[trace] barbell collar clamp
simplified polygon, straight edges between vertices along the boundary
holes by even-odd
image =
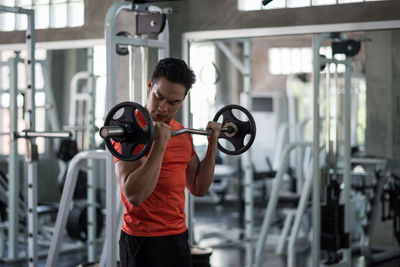
[[[104,126],[100,129],[99,133],[102,138],[115,137],[119,137],[125,135],[125,130],[123,127],[117,126]]]

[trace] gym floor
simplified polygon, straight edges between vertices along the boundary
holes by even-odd
[[[228,200],[220,204],[216,204],[203,202],[196,202],[195,207],[195,239],[203,246],[213,246],[213,252],[210,258],[210,263],[212,267],[241,267],[245,266],[245,251],[244,246],[239,245],[237,241],[241,233],[239,230],[240,220],[239,203],[235,200],[232,201]],[[86,262],[86,251],[79,251],[81,252],[69,253],[60,255],[59,262],[57,267],[73,267]],[[274,247],[267,244],[264,253],[263,267],[286,267],[285,257],[281,257],[274,254]],[[310,248],[306,248],[301,252],[297,254],[297,267],[309,266],[310,258]],[[396,267],[400,266],[400,258],[373,265],[375,267]],[[256,207],[255,213],[257,217],[255,221],[255,225],[261,225],[263,210]],[[0,266],[9,267],[24,267],[28,265],[24,262],[9,264],[5,264],[0,262]],[[360,260],[358,256],[354,254],[354,267],[363,266],[359,264]],[[38,262],[40,267],[45,266],[45,257]]]
[[[245,266],[245,251],[244,246],[237,246],[233,241],[231,244],[225,239],[218,237],[214,238],[209,236],[216,236],[215,232],[220,236],[222,232],[226,232],[225,235],[233,239],[239,237],[240,233],[238,229],[240,222],[239,206],[236,201],[227,201],[218,205],[207,203],[196,203],[195,210],[196,210],[195,233],[197,239],[202,236],[207,237],[200,241],[200,245],[209,245],[215,247],[211,256],[210,261],[212,267],[241,267]],[[263,267],[286,267],[286,255],[281,257],[274,253],[275,247],[268,245],[268,241],[264,250],[263,263]],[[297,255],[297,267],[311,266],[311,248],[305,246]],[[400,266],[400,258],[396,258],[391,260],[379,263],[375,263],[370,266],[379,267],[396,267]],[[262,224],[262,217],[264,213],[264,209],[256,205],[255,210],[255,224],[259,226]],[[353,255],[353,267],[360,267],[364,266],[359,255]],[[270,232],[274,232],[273,227]]]

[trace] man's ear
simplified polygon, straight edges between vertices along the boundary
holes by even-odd
[[[149,94],[151,90],[153,84],[151,79],[149,79],[148,82],[147,93]]]

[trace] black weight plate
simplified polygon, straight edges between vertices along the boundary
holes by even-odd
[[[73,239],[78,240],[85,242],[87,239],[88,234],[87,233],[87,210],[88,206],[87,203],[75,203],[69,214],[66,227],[68,235]],[[100,208],[96,204],[96,222],[97,226],[96,232],[96,236],[99,237],[101,233],[104,226],[104,217],[102,213]]]
[[[59,148],[57,152],[57,157],[62,160],[66,162],[71,160],[78,152],[77,144],[75,140],[67,139],[65,139],[61,141]]]
[[[233,145],[235,150],[229,150],[225,148],[218,142],[218,148],[223,152],[230,155],[237,155],[243,153],[249,149],[253,143],[255,139],[256,133],[256,126],[254,118],[248,110],[241,106],[232,104],[224,107],[219,110],[214,117],[213,121],[217,122],[221,115],[223,116],[222,125],[224,126],[228,123],[232,123],[236,125],[236,133],[232,136],[225,132],[221,132],[219,137],[227,140]],[[240,112],[245,114],[249,121],[243,121],[239,119],[233,114],[232,110],[239,110]],[[246,144],[244,144],[247,135],[250,135],[250,137]]]
[[[87,174],[85,170],[80,169],[78,175],[77,181],[73,197],[73,200],[86,198],[87,192]],[[67,173],[67,169],[61,170],[57,178],[57,184],[60,191],[62,193]]]
[[[124,161],[133,161],[137,160],[146,154],[151,147],[154,136],[154,126],[150,115],[144,107],[137,103],[126,101],[128,102],[123,102],[113,107],[107,115],[103,126],[122,126],[125,130],[125,135],[121,137],[115,138],[108,137],[104,139],[104,142],[109,151],[117,158]],[[143,130],[142,125],[139,124],[136,116],[142,114],[146,122],[147,130]],[[140,145],[144,145],[143,149],[134,156],[133,153],[134,149]],[[112,141],[120,143],[121,147],[121,154],[114,147]]]

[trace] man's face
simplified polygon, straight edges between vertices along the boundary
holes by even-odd
[[[158,122],[162,122],[169,123],[173,118],[177,111],[181,105],[185,97],[185,87],[180,84],[171,82],[162,76],[156,83],[152,83],[150,79],[148,85],[148,95],[146,107],[149,112],[151,116],[153,121]]]

